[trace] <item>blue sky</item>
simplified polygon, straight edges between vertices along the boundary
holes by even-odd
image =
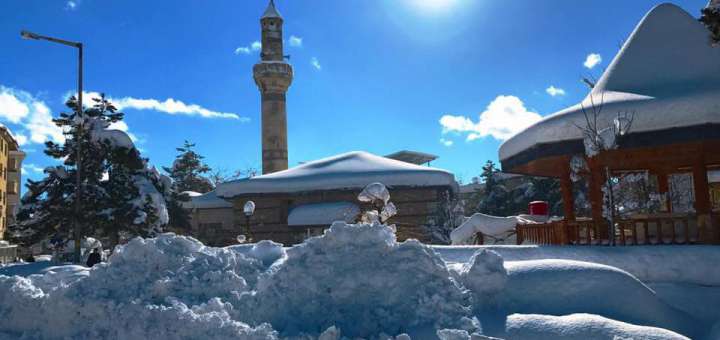
[[[276,0],[285,21],[286,54],[290,54],[296,77],[288,95],[288,124],[290,165],[356,149],[383,155],[406,148],[440,156],[432,165],[453,171],[461,179],[468,182],[488,159],[497,160],[497,150],[503,138],[533,121],[579,101],[588,92],[579,77],[600,75],[645,12],[662,1],[640,0],[512,0]],[[252,43],[260,39],[259,18],[267,4],[266,0],[194,1],[76,0],[72,1],[16,0],[0,2],[0,121],[19,136],[27,153],[25,176],[38,179],[42,167],[55,163],[43,154],[42,140],[60,138],[46,120],[64,110],[63,98],[76,87],[76,53],[70,48],[44,42],[20,40],[19,31],[23,29],[85,43],[85,90],[103,92],[124,105],[127,127],[146,157],[156,166],[169,165],[175,157],[175,147],[190,139],[212,167],[229,170],[260,166],[259,94],[252,78],[252,66],[260,58]],[[696,16],[707,0],[687,0],[674,2]]]

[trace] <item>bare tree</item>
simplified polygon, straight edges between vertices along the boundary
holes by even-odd
[[[589,98],[591,106],[588,109],[582,101],[580,110],[584,113],[585,125],[574,124],[582,133],[586,157],[591,160],[604,152],[618,148],[618,139],[628,133],[632,126],[634,118],[634,112],[618,112],[616,117],[610,125],[600,119],[604,106],[604,90],[600,94],[600,102],[596,104],[595,95],[591,92]],[[606,183],[603,188],[604,196],[603,213],[608,220],[610,234],[609,243],[613,246],[615,231],[614,221],[615,209],[615,203],[613,195],[613,181],[609,167],[605,165],[604,170],[606,179]],[[601,126],[602,122],[607,125]]]
[[[245,168],[239,169],[232,171],[223,168],[212,170],[208,177],[215,187],[221,183],[237,180],[243,179],[250,178],[257,176],[259,172],[257,168],[250,166]]]

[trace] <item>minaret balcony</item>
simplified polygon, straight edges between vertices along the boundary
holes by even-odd
[[[253,70],[254,78],[257,85],[263,92],[286,92],[293,80],[293,71],[292,66],[284,62],[262,62],[254,65]]]

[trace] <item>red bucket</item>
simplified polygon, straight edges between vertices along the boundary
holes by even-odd
[[[549,206],[548,202],[544,201],[532,201],[534,202],[530,202],[528,207],[529,209],[529,214],[532,215],[548,216],[549,214]]]

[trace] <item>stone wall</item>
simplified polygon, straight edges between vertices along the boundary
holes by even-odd
[[[287,194],[242,195],[229,200],[234,204],[234,209],[202,209],[194,212],[193,228],[199,228],[194,232],[194,236],[209,244],[216,245],[227,245],[236,243],[237,234],[245,234],[246,217],[243,213],[243,206],[249,199],[256,203],[256,210],[250,221],[251,234],[255,240],[268,239],[288,245],[302,242],[308,235],[317,235],[325,226],[287,226],[288,214],[293,207],[306,204],[334,202],[344,201],[358,203],[357,196],[360,190],[334,190]],[[427,243],[430,239],[429,234],[423,226],[434,224],[443,195],[449,189],[445,187],[427,187],[425,188],[390,188],[391,200],[398,208],[398,214],[389,220],[397,226],[399,240],[415,238]],[[213,230],[206,230],[211,226]]]

